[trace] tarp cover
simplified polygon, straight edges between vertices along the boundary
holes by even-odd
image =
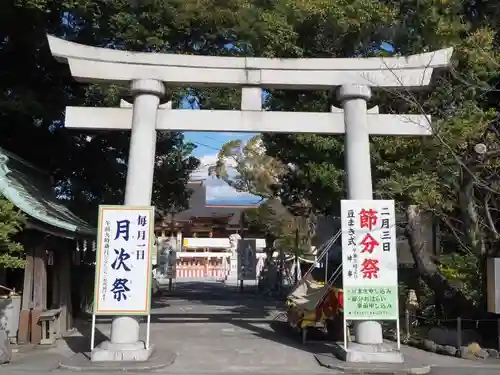
[[[289,294],[288,298],[289,302],[296,306],[294,307],[304,312],[310,312],[315,311],[315,309],[318,304],[327,292],[328,286],[317,282],[313,280],[302,280],[293,291]]]

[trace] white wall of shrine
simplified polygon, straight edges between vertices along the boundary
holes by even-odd
[[[228,275],[230,270],[231,252],[207,252],[203,253],[189,252],[177,252],[175,271],[176,279],[220,280],[224,280]],[[266,255],[263,251],[256,254],[257,260],[257,278],[259,277],[264,265]],[[155,273],[155,277],[161,278],[161,276]],[[273,256],[277,257],[279,253],[275,253]]]
[[[201,238],[189,237],[183,238],[177,237],[158,237],[158,242],[171,241],[171,245],[181,251],[176,251],[176,270],[175,268],[176,279],[219,280],[224,280],[229,272],[231,255],[229,238]],[[265,239],[256,239],[257,255],[257,277],[259,276],[264,264],[266,255],[263,251],[266,245]],[[182,246],[177,246],[177,241],[181,242]]]
[[[229,238],[188,238],[183,239],[182,246],[183,244],[183,249],[197,249],[201,248],[218,249],[229,249],[230,245]],[[256,246],[258,250],[264,249],[266,245],[265,239],[256,239]]]

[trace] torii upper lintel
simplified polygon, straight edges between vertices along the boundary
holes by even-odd
[[[49,46],[53,55],[60,61],[68,64],[75,79],[85,82],[95,82],[104,81],[118,83],[125,83],[139,79],[153,79],[174,85],[194,87],[201,86],[227,87],[244,86],[255,86],[264,88],[297,89],[324,89],[347,84],[363,84],[372,87],[399,88],[412,88],[426,86],[431,82],[433,69],[448,68],[453,49],[449,48],[406,57],[340,58],[285,59],[275,58],[206,56],[121,51],[78,44],[48,35]]]

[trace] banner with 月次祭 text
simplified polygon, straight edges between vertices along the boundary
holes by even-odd
[[[395,205],[393,200],[341,200],[343,286],[344,298],[344,317],[348,320],[393,320],[398,319],[398,273]]]
[[[98,241],[96,260],[96,271],[94,295],[94,315],[148,315],[150,311],[151,299],[152,249],[154,245],[154,207],[146,206],[104,206],[99,206]]]

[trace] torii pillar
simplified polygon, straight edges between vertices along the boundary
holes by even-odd
[[[84,82],[109,82],[129,86],[134,97],[134,103],[123,108],[101,108],[67,107],[65,126],[71,128],[132,130],[126,188],[125,205],[150,205],[155,155],[156,131],[203,131],[346,134],[346,163],[349,199],[372,199],[372,189],[369,135],[431,135],[430,116],[379,114],[378,109],[367,111],[367,101],[371,96],[371,88],[400,89],[421,88],[430,84],[434,68],[445,69],[449,66],[452,48],[406,57],[380,58],[278,59],[239,57],[220,57],[127,52],[80,45],[49,36],[49,42],[52,53],[58,60],[68,64],[75,79]],[[171,109],[169,105],[160,107],[159,102],[165,91],[164,82],[177,86],[194,87],[240,87],[242,91],[241,110],[191,110]],[[343,109],[325,113],[281,112],[263,111],[261,89],[328,89],[337,88]],[[139,339],[139,322],[133,317],[114,317],[112,324],[111,339],[94,350],[91,357],[93,361],[146,361],[151,353]],[[357,322],[356,343],[346,349],[348,362],[403,362],[401,352],[386,347],[383,343],[381,323],[373,321]]]
[[[349,200],[373,200],[373,194],[370,151],[369,130],[367,118],[367,102],[371,97],[371,88],[365,85],[358,85],[348,84],[340,87],[337,92],[337,97],[343,104],[346,131],[345,146],[345,166],[347,173],[347,191]],[[356,350],[344,348],[347,360],[354,362],[363,362],[373,360],[373,356],[365,354],[365,350],[369,353],[380,353],[381,362],[404,362],[403,356],[399,353],[383,346],[383,332],[381,324],[376,321],[360,321],[355,323]]]
[[[124,205],[137,206],[150,206],[152,197],[152,183],[154,176],[156,141],[156,123],[160,99],[165,93],[165,87],[163,82],[155,80],[132,80],[130,90],[134,98],[134,108],[132,120],[132,132],[130,141]],[[91,356],[92,361],[146,361],[154,349],[154,345],[147,348],[143,342],[139,340],[140,334],[140,322],[138,317],[132,316],[117,316],[112,319],[110,341],[106,341],[92,351]]]

